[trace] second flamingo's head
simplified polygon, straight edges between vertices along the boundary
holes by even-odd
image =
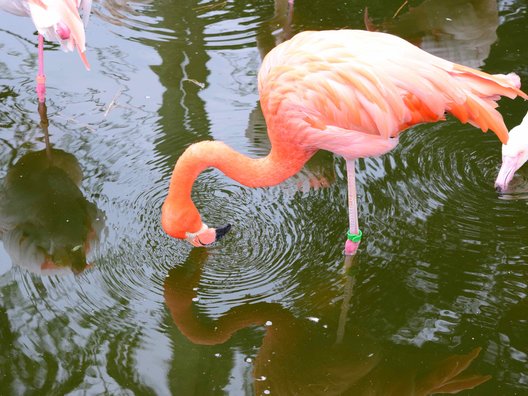
[[[521,124],[512,129],[509,134],[508,142],[502,146],[502,164],[498,175],[495,184],[497,191],[502,192],[506,191],[515,173],[522,165],[528,161],[528,113],[524,118]]]

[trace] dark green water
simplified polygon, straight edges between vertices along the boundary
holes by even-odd
[[[359,218],[365,237],[351,270],[345,272],[342,251],[347,221],[344,161],[324,152],[316,156],[301,174],[275,188],[249,190],[211,170],[201,175],[193,195],[207,224],[234,224],[232,232],[212,249],[194,249],[165,235],[159,225],[160,209],[174,162],[189,144],[206,139],[220,139],[247,155],[263,156],[269,148],[263,118],[258,107],[256,76],[262,56],[286,35],[308,29],[363,28],[366,4],[373,27],[399,35],[433,53],[493,73],[517,72],[528,85],[528,19],[526,2],[520,0],[412,1],[393,18],[402,1],[339,1],[297,0],[290,25],[282,5],[269,0],[210,2],[155,0],[136,2],[98,0],[87,33],[91,72],[85,72],[78,57],[47,44],[46,63],[49,130],[52,149],[47,156],[34,90],[36,40],[30,20],[0,13],[0,395],[38,394],[281,395],[409,395],[458,390],[467,395],[528,395],[528,212],[526,167],[514,180],[518,195],[499,197],[492,187],[501,160],[499,139],[453,120],[414,128],[402,134],[399,146],[385,157],[358,161]],[[500,109],[509,128],[518,124],[528,108],[526,102],[502,99]],[[65,268],[43,276],[42,263],[53,261]],[[314,179],[327,186],[310,190]]]

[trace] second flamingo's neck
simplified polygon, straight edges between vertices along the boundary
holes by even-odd
[[[162,226],[168,234],[180,238],[184,238],[183,230],[191,232],[198,231],[202,225],[200,216],[191,198],[192,185],[200,173],[210,167],[216,168],[230,178],[248,187],[263,187],[276,185],[300,171],[313,152],[299,150],[299,147],[274,147],[266,157],[260,158],[251,158],[234,150],[222,142],[214,141],[205,141],[194,144],[187,149],[178,160],[175,167],[171,178],[168,195],[162,209]]]

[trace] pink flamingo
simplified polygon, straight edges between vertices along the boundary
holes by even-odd
[[[511,182],[516,171],[524,165],[528,160],[528,112],[522,120],[521,124],[511,129],[509,133],[509,138],[507,144],[503,144],[502,149],[502,165],[499,171],[495,184],[497,191],[502,192],[507,191],[509,183]]]
[[[38,32],[38,63],[37,86],[37,93],[40,103],[45,102],[45,83],[43,49],[44,36],[47,40],[59,42],[63,50],[67,51],[71,51],[76,48],[87,70],[91,69],[85,54],[85,33],[84,28],[87,24],[91,8],[92,0],[0,0],[0,8],[15,15],[24,16],[31,16],[34,24]],[[78,9],[82,8],[83,17],[81,21]]]
[[[260,187],[276,185],[298,172],[318,149],[328,150],[345,158],[347,167],[349,196],[349,229],[345,246],[345,255],[353,255],[356,251],[362,234],[358,226],[354,162],[357,158],[382,155],[397,146],[399,132],[419,123],[443,120],[446,110],[465,123],[469,122],[485,131],[492,129],[503,143],[507,142],[508,132],[496,103],[500,96],[528,98],[520,89],[520,80],[515,74],[503,75],[492,75],[444,60],[427,53],[404,40],[390,34],[355,30],[302,32],[271,50],[264,60],[258,75],[258,83],[261,107],[266,120],[272,148],[267,157],[254,159],[241,154],[219,141],[205,141],[190,145],[177,161],[170,182],[168,194],[162,208],[161,224],[164,230],[173,237],[184,239],[196,246],[204,246],[214,242],[229,230],[229,225],[216,229],[204,224],[191,198],[192,185],[199,174],[208,167],[215,167],[234,180],[248,187]]]

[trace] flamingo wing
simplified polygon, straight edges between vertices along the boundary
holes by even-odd
[[[320,131],[346,136],[345,132],[377,135],[385,139],[397,137],[400,131],[418,123],[442,120],[446,111],[451,113],[463,122],[468,122],[486,131],[491,128],[502,141],[506,141],[508,134],[501,115],[495,109],[499,95],[528,98],[519,88],[518,82],[511,76],[491,75],[447,61],[427,53],[398,37],[383,33],[351,30],[304,32],[272,50],[264,60],[259,75],[259,87],[262,107],[268,123],[272,125],[286,124],[292,126],[287,130],[306,131],[302,137],[294,137],[314,144],[313,134],[318,135],[315,142],[325,138]]]

